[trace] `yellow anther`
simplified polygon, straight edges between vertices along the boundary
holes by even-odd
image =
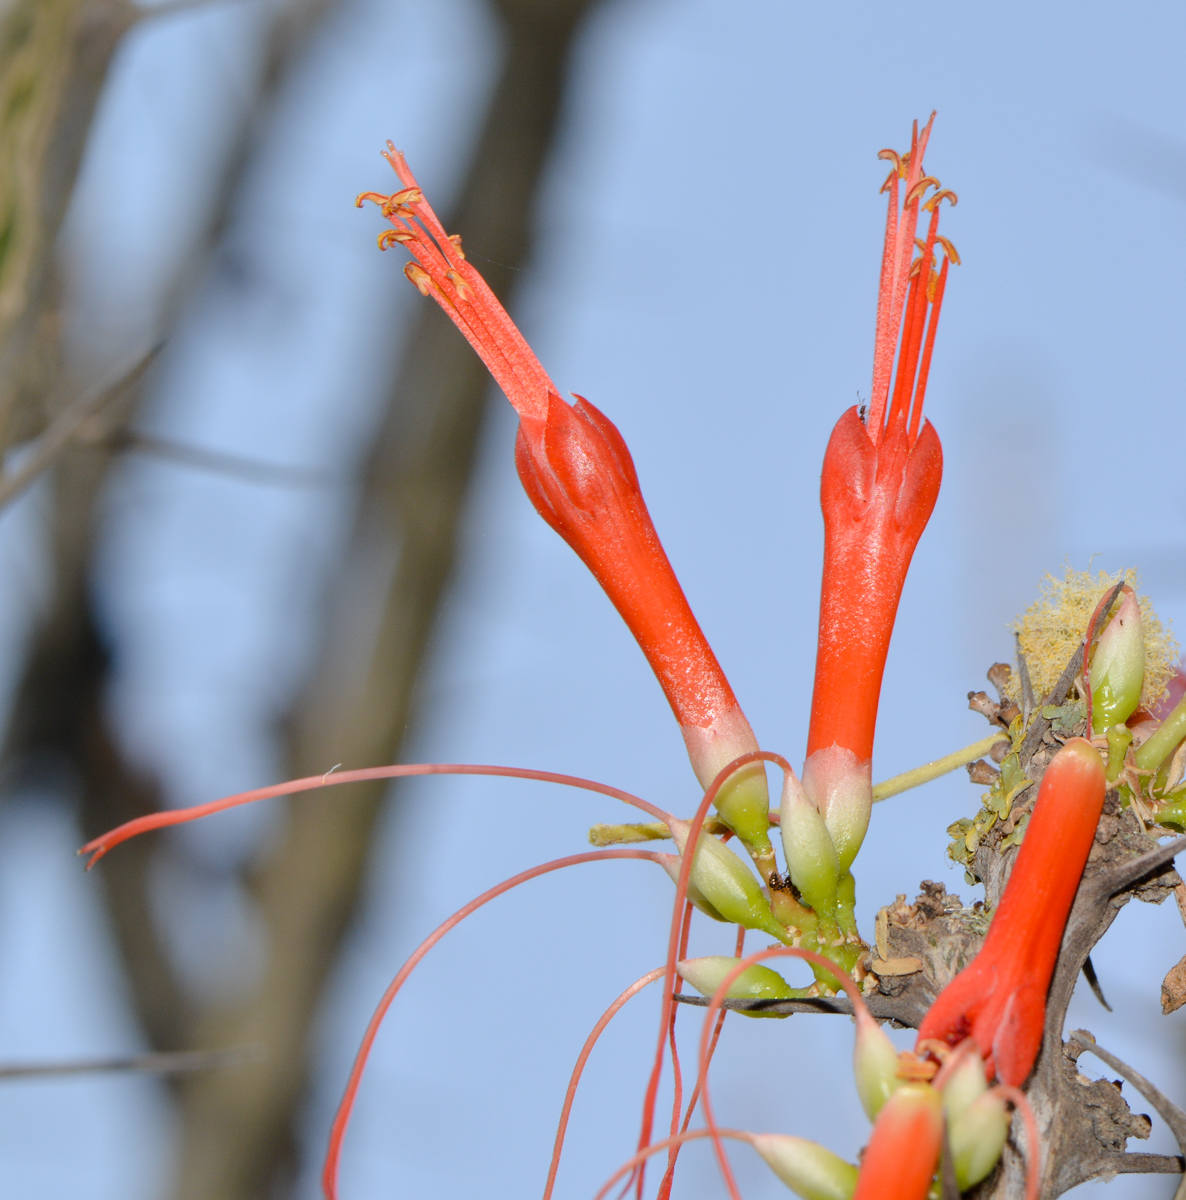
[[[431,293],[433,286],[432,278],[417,264],[409,261],[404,268],[404,272],[407,277],[417,288],[423,296],[428,297]]]
[[[919,1082],[929,1082],[937,1074],[938,1064],[932,1060],[919,1058],[910,1051],[903,1051],[899,1053],[896,1077],[904,1081]]]
[[[396,244],[404,244],[415,240],[415,235],[408,230],[400,229],[391,229],[385,231],[378,236],[378,243],[380,250],[385,250]]]
[[[937,236],[936,241],[941,244],[949,260],[955,265],[961,265],[961,260],[959,255],[951,241],[945,237],[941,236]]]
[[[913,262],[909,274],[909,278],[914,278],[919,272],[923,261],[921,257],[913,260]]]
[[[924,207],[929,211],[933,211],[936,206],[944,199],[948,200],[952,207],[956,206],[958,202],[958,195],[949,189],[943,189],[930,198]]]
[[[455,271],[450,269],[446,271],[446,276],[453,284],[457,291],[459,298],[466,302],[471,302],[473,298],[473,293],[466,281]]]
[[[931,270],[927,288],[927,302],[934,304],[938,279],[938,274]]]
[[[937,188],[940,186],[938,180],[933,177],[925,176],[918,180],[908,193],[904,201],[905,208],[922,197],[927,189],[932,187]]]
[[[892,162],[896,173],[900,177],[904,176],[906,168],[906,163],[905,159],[892,149],[888,148],[879,151],[877,158]]]
[[[460,234],[449,235],[448,240],[452,243],[455,252],[458,258],[464,261],[466,257],[462,249],[462,238]]]
[[[393,194],[388,199],[388,203],[394,206],[414,205],[423,201],[423,195],[420,189],[416,187],[409,187]]]
[[[387,195],[376,192],[365,192],[357,195],[355,203],[360,209],[365,201],[371,201],[381,206],[386,204],[388,200]]]

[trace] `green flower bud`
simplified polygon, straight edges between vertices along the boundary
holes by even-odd
[[[958,1185],[962,1192],[987,1177],[999,1159],[1008,1134],[1010,1123],[1006,1100],[998,1090],[987,1091],[971,1102],[961,1115],[948,1125],[948,1137]]]
[[[753,964],[740,973],[729,986],[725,996],[730,999],[782,1000],[791,998],[798,994],[777,972],[761,964]],[[683,960],[677,963],[677,969],[682,978],[703,995],[710,997],[714,995],[726,977],[741,962],[738,957],[708,956],[700,958]],[[782,1017],[789,1014],[756,1011],[743,1014],[754,1017]]]
[[[885,1032],[865,1008],[861,1007],[856,1014],[857,1029],[854,1047],[854,1072],[858,1095],[864,1110],[871,1121],[875,1120],[888,1098],[904,1082],[897,1075],[899,1060],[898,1052]]]
[[[977,1049],[967,1047],[961,1051],[962,1059],[942,1084],[942,1096],[945,1115],[949,1125],[958,1120],[971,1104],[989,1089],[983,1060]]]
[[[780,809],[782,842],[791,879],[809,905],[823,915],[834,917],[836,912],[839,861],[835,846],[821,813],[810,800],[798,779],[789,770],[785,775]]]
[[[858,1178],[858,1169],[815,1142],[787,1135],[773,1134],[752,1135],[751,1143],[781,1181],[804,1200],[851,1200]]]
[[[726,918],[721,915],[702,894],[690,877],[687,888],[687,899],[696,908],[707,916],[714,920],[726,923]],[[681,868],[681,860],[679,856],[674,854],[661,854],[660,859],[660,864],[669,876],[677,887]]]
[[[872,804],[871,768],[869,762],[861,763],[851,751],[836,744],[811,754],[804,766],[803,785],[808,796],[822,816],[837,852],[840,872],[847,871],[855,858],[867,830]]]
[[[722,785],[715,799],[715,806],[721,817],[756,855],[772,855],[769,837],[769,795],[763,762],[754,762],[741,767]]]
[[[740,858],[716,838],[702,831],[697,840],[690,878],[702,896],[726,921],[765,932],[781,941],[788,940],[788,930],[776,921],[757,880]],[[690,827],[688,822],[672,818],[668,822],[673,838],[682,854],[686,846]]]
[[[1092,693],[1092,726],[1095,733],[1101,733],[1110,726],[1124,723],[1138,707],[1145,673],[1145,650],[1140,612],[1135,593],[1130,587],[1125,587],[1119,607],[1099,638],[1091,663],[1090,678]]]

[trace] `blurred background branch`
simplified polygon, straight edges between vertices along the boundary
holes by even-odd
[[[59,337],[51,252],[105,65],[131,19],[127,6],[54,2],[25,4],[26,33],[9,65],[10,90],[32,76],[47,93],[30,106],[30,130],[14,137],[23,168],[10,204],[14,251],[0,263],[0,317],[8,320],[3,418],[16,437],[51,429],[10,480],[13,493],[53,460],[53,596],[28,658],[8,737],[7,762],[18,774],[65,763],[79,782],[86,836],[164,804],[159,781],[128,760],[103,708],[111,657],[97,626],[90,586],[98,503],[117,446],[140,444],[129,428],[137,407],[132,395],[81,444],[71,444],[84,419],[99,411],[94,388],[56,414],[44,400],[73,386]],[[374,785],[335,805],[316,797],[295,802],[264,862],[245,867],[266,928],[266,960],[257,989],[226,1006],[193,996],[175,969],[152,904],[153,859],[176,852],[157,839],[131,844],[100,871],[137,1011],[151,1044],[164,1052],[197,1045],[258,1045],[259,1053],[233,1070],[189,1072],[176,1093],[183,1120],[173,1194],[185,1200],[251,1200],[283,1194],[295,1178],[295,1121],[308,1080],[309,1030],[358,899],[375,822],[386,788]],[[454,328],[432,306],[423,305],[365,466],[353,533],[339,570],[318,666],[287,722],[289,775],[339,762],[370,765],[395,759],[411,721],[417,680],[453,562],[457,527],[472,469],[489,379],[477,357],[459,351]],[[497,294],[508,298],[517,268],[527,259],[534,201],[562,102],[564,71],[576,26],[591,0],[501,0],[494,6],[507,36],[501,73],[450,226],[463,232]],[[325,0],[272,6],[256,95],[245,106],[206,229],[175,280],[172,314],[217,244],[275,94],[330,6]],[[133,391],[143,371],[97,395]],[[64,99],[89,86],[83,108]],[[27,146],[45,147],[33,160]]]

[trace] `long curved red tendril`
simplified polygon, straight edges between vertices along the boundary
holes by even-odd
[[[542,1200],[550,1200],[559,1166],[571,1110],[584,1068],[597,1041],[612,1019],[628,1001],[650,984],[663,975],[664,967],[658,967],[634,982],[609,1006],[590,1033],[576,1061],[565,1096],[558,1125],[551,1162]]]
[[[681,1145],[690,1141],[702,1139],[710,1136],[709,1131],[699,1129],[653,1143],[637,1153],[619,1168],[597,1193],[594,1200],[603,1200],[606,1195],[623,1176],[632,1176],[638,1172],[640,1166],[650,1157],[674,1145]],[[720,1138],[728,1138],[752,1144],[752,1135],[746,1131],[727,1129],[716,1129],[716,1136]]]
[[[252,802],[355,782],[429,775],[469,775],[518,778],[558,784],[602,794],[634,806],[664,821],[670,814],[649,802],[622,790],[580,777],[530,769],[476,764],[405,764],[326,773],[238,793],[200,805],[150,814],[127,822],[84,845],[77,853],[92,855],[86,865],[88,870],[117,845],[143,833],[184,823]]]
[[[708,1080],[708,1033],[713,1013],[719,1011],[729,988],[737,977],[750,966],[771,958],[782,957],[795,957],[824,968],[837,979],[853,1004],[854,1009],[867,1007],[859,987],[843,969],[815,951],[791,947],[772,947],[746,957],[725,976],[711,999],[702,1028],[698,1086],[702,1087],[702,1101],[707,1135],[711,1138],[721,1171],[732,1200],[741,1200],[732,1170],[721,1140],[725,1133],[717,1128],[710,1098]]]
[[[416,966],[443,936],[480,907],[524,882],[566,867],[594,861],[629,859],[663,862],[660,855],[652,851],[625,849],[591,851],[558,859],[529,869],[491,888],[458,910],[427,937],[406,961],[384,993],[369,1023],[355,1058],[345,1090],[334,1118],[322,1178],[323,1191],[329,1200],[337,1199],[337,1176],[343,1140],[367,1059],[382,1022],[392,1002]]]
[[[1036,1118],[1026,1096],[1016,1087],[999,1083],[993,1090],[998,1091],[1020,1112],[1026,1129],[1026,1200],[1039,1200],[1041,1184],[1041,1150]]]
[[[681,1144],[675,1143],[669,1149],[668,1166],[657,1194],[657,1200],[668,1200],[674,1181],[674,1174]],[[681,1127],[678,1123],[678,1109],[671,1131],[673,1137],[678,1133],[686,1133],[698,1103],[701,1089],[701,1080],[698,1076],[688,1103]],[[718,1013],[708,1051],[708,1064],[710,1065],[716,1050],[728,1010],[722,1009]],[[734,957],[741,958],[743,954],[746,931],[744,927],[739,926],[735,948]],[[681,947],[681,958],[687,952]]]
[[[681,867],[676,889],[670,933],[657,1048],[651,1074],[645,1095],[638,1150],[643,1151],[649,1146],[654,1122],[654,1110],[664,1057],[673,998],[681,921],[696,845],[709,809],[724,782],[740,767],[752,762],[763,761],[773,762],[786,772],[793,770],[788,761],[780,755],[759,749],[738,757],[720,771],[707,789],[690,825],[686,842],[681,854]],[[635,1190],[638,1200],[642,1200],[647,1154],[636,1160]]]

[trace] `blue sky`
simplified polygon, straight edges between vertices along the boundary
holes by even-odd
[[[584,30],[515,314],[558,386],[585,394],[619,425],[634,454],[648,504],[689,597],[764,745],[800,760],[806,732],[822,539],[816,488],[824,442],[840,411],[868,395],[883,205],[881,147],[907,147],[911,120],[938,111],[927,167],[961,197],[943,223],[964,261],[949,283],[926,407],[945,447],[945,485],[907,586],[886,674],[874,771],[881,778],[983,736],[963,698],[1011,648],[1006,623],[1032,600],[1047,569],[1137,566],[1162,616],[1186,618],[1181,442],[1186,176],[1173,173],[1186,138],[1179,62],[1186,18],[1173,4],[811,5],[786,1],[614,0]],[[272,723],[309,667],[310,638],[349,516],[350,484],[416,302],[397,255],[374,251],[379,216],[353,210],[354,193],[391,184],[377,150],[392,136],[440,210],[447,210],[498,60],[499,40],[477,0],[345,0],[270,117],[216,269],[190,291],[145,421],[171,438],[330,472],[333,488],[299,495],[131,460],[107,499],[99,595],[122,661],[110,701],[131,753],[163,774],[174,803],[194,802],[276,777]],[[343,1194],[516,1195],[541,1186],[564,1081],[587,1030],[618,991],[661,960],[671,885],[653,867],[585,866],[507,896],[441,945],[397,1004],[377,1047],[346,1148]],[[488,424],[459,566],[406,759],[513,763],[591,776],[689,811],[697,798],[674,721],[629,636],[572,553],[534,515],[512,472],[513,418],[501,403]],[[117,60],[66,239],[79,370],[98,371],[147,338],[174,300],[236,112],[259,69],[259,14],[250,4],[214,4],[143,26]],[[307,1115],[310,1197],[330,1113],[370,1008],[404,956],[437,922],[483,888],[535,862],[580,850],[589,823],[618,816],[612,804],[535,785],[436,779],[408,786],[375,851],[367,904],[319,1025],[318,1085]],[[69,820],[18,806],[2,819],[0,1040],[7,1055],[128,1048],[136,1040],[103,932],[95,882],[62,874],[74,842]],[[152,1083],[99,1081],[0,1092],[0,1155],[28,1198],[155,1196],[172,1134]],[[714,1077],[722,1121],[816,1137],[851,1156],[867,1132],[849,1078],[846,1021],[729,1022]],[[1182,1099],[1183,1025],[1158,1013],[1158,984],[1186,941],[1176,912],[1132,906],[1095,957],[1114,1015],[1077,996],[1070,1018]],[[640,997],[594,1055],[556,1195],[587,1196],[630,1150],[658,998]],[[959,776],[879,806],[857,868],[861,921],[926,877],[974,898],[943,854],[948,823],[977,809],[978,791]],[[200,880],[161,882],[182,957],[215,988],[239,986],[258,936],[242,898]],[[280,813],[260,809],[184,834],[213,868],[257,852]],[[35,495],[0,530],[22,596],[37,594]],[[709,1157],[689,1151],[683,1195],[717,1194]],[[746,1196],[777,1196],[781,1188],[739,1151]],[[1157,1178],[1110,1184],[1116,1198],[1164,1196]],[[5,628],[20,629],[29,606],[6,601]],[[705,954],[732,940],[711,928],[696,935]],[[440,855],[444,845],[464,847],[461,873]]]

